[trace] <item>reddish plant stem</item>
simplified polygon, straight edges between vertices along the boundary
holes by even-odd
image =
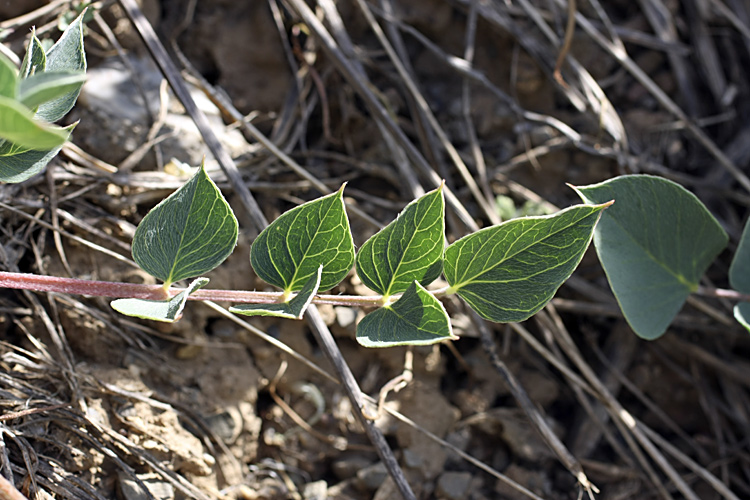
[[[116,298],[136,298],[150,300],[164,300],[183,291],[179,288],[170,288],[167,296],[162,286],[119,282],[99,281],[21,273],[0,272],[0,288],[23,289],[41,292],[50,292]],[[258,304],[279,302],[282,298],[282,292],[269,292],[211,289],[201,289],[190,295],[189,300],[225,301],[237,303],[251,303]],[[373,306],[380,305],[382,300],[381,296],[316,295],[314,303],[350,306]]]
[[[730,299],[728,300],[745,301],[750,302],[750,295],[729,289],[721,289],[709,287],[699,286],[695,293],[698,295],[712,297]]]

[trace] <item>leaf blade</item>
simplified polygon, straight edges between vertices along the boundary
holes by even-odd
[[[317,273],[311,277],[305,285],[296,295],[285,302],[272,304],[243,304],[231,307],[228,311],[238,314],[249,316],[266,316],[279,317],[291,319],[301,320],[305,312],[312,301],[319,288],[323,266],[320,265]]]
[[[322,263],[323,267],[320,286],[320,290],[327,290],[341,282],[354,264],[354,246],[343,200],[343,186],[337,192],[311,201],[298,206],[284,213],[263,230],[251,247],[251,263],[258,276],[267,282],[282,289],[287,293],[299,291]]]
[[[128,316],[156,321],[172,323],[180,319],[189,295],[208,284],[209,279],[205,278],[197,278],[183,291],[168,300],[162,301],[156,301],[132,298],[118,299],[111,302],[110,305],[115,311]]]
[[[441,302],[421,286],[418,281],[414,281],[398,300],[392,304],[376,310],[365,316],[357,326],[357,342],[366,347],[389,347],[403,345],[430,345],[448,339],[454,340],[458,338],[453,333],[449,318]]]
[[[34,114],[20,103],[4,96],[0,96],[0,137],[25,148],[36,150],[49,150],[62,145],[68,138],[71,133],[68,129],[45,123],[34,118]]]
[[[132,244],[132,255],[137,264],[144,270],[168,284],[208,272],[223,262],[233,251],[238,239],[238,223],[228,203],[206,172],[203,163],[194,176],[184,185],[150,211],[137,227]]]
[[[41,172],[54,156],[56,156],[61,149],[62,145],[56,147],[49,150],[28,150],[19,146],[4,141],[0,146],[0,181],[11,183],[18,183],[26,180]],[[75,123],[64,128],[69,132],[75,128]]]
[[[610,204],[574,206],[552,215],[530,217],[515,219],[484,229],[460,239],[449,246],[445,254],[445,276],[450,285],[449,293],[458,293],[482,318],[496,322],[513,322],[525,320],[540,310],[554,295],[557,290],[576,268],[591,240],[594,228],[603,210]]]
[[[586,203],[598,203],[605,198],[618,200],[614,206],[604,214],[595,231],[594,244],[612,289],[626,319],[637,335],[647,339],[655,339],[663,334],[688,297],[697,287],[700,279],[711,263],[727,244],[729,238],[719,224],[697,197],[672,181],[648,175],[631,175],[618,177],[595,185],[574,188]]]
[[[32,75],[20,81],[17,98],[22,104],[31,109],[35,108],[44,103],[61,97],[80,88],[86,78],[85,73],[80,72],[60,71],[53,72],[43,72]]]
[[[737,248],[731,262],[729,272],[729,277],[730,285],[736,290],[743,293],[750,293],[750,219],[748,219],[744,228]]]
[[[36,37],[35,28],[32,28],[32,35],[23,60],[19,74],[20,78],[25,78],[36,73],[45,71],[46,67],[46,55],[40,40]]]
[[[18,83],[18,78],[17,71],[13,63],[4,55],[0,53],[0,96],[6,97],[14,100],[16,94]]]
[[[387,298],[396,293],[403,293],[415,280],[426,286],[441,275],[444,249],[444,201],[441,187],[408,204],[396,219],[364,243],[356,255],[356,268],[358,276],[366,286]]]

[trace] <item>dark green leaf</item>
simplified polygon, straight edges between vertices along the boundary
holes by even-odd
[[[67,72],[59,71],[57,72],[44,72],[29,76],[28,78],[21,80],[18,91],[17,100],[27,107],[32,109],[44,103],[58,98],[64,95],[79,89],[85,80],[85,73],[77,72]]]
[[[32,150],[28,150],[12,143],[0,141],[0,182],[17,183],[22,182],[41,172],[44,168],[61,149],[62,145],[47,151]],[[76,124],[63,128],[68,132],[72,131]]]
[[[46,67],[46,56],[45,51],[39,39],[36,37],[34,28],[32,28],[32,36],[26,51],[25,56],[20,69],[20,78],[26,78],[34,74],[45,71]]]
[[[233,252],[238,236],[238,223],[229,205],[201,165],[199,171],[184,185],[149,212],[137,227],[132,244],[133,258],[141,268],[168,284],[208,272],[223,262]]]
[[[540,310],[552,298],[559,287],[568,279],[579,263],[591,240],[592,234],[601,212],[609,204],[595,205],[578,205],[549,216],[540,216],[516,219],[478,231],[455,242],[445,250],[445,276],[450,285],[449,293],[457,292],[478,313],[484,318],[495,322],[513,322],[525,320]]]
[[[281,303],[267,304],[243,304],[231,307],[229,310],[233,313],[250,316],[268,316],[281,317],[291,319],[302,319],[305,312],[318,290],[322,273],[322,265],[318,267],[318,272],[311,277],[300,291],[296,295],[285,302]]]
[[[65,31],[60,38],[46,54],[46,72],[77,72],[84,73],[86,69],[86,60],[84,51],[82,13]],[[66,115],[73,107],[80,92],[80,86],[60,97],[43,104],[38,108],[37,116],[45,121],[54,122]]]
[[[18,77],[16,68],[12,62],[4,55],[0,52],[0,96],[11,99],[15,99],[18,83]]]
[[[356,261],[357,274],[367,287],[381,294],[386,298],[394,294],[403,292],[416,280],[425,286],[432,282],[441,274],[444,249],[444,205],[442,186],[412,202],[400,213],[396,219],[364,243],[357,254]]]
[[[357,326],[357,339],[360,344],[366,347],[389,347],[401,345],[429,345],[448,339],[455,340],[449,318],[441,302],[421,286],[418,282],[414,281],[411,285],[395,303],[383,307],[365,316]]]
[[[736,290],[743,293],[750,293],[750,218],[746,223],[737,248],[731,263],[729,271],[729,280],[732,287]]]
[[[603,216],[595,231],[594,244],[610,284],[626,319],[635,332],[642,338],[653,339],[661,336],[681,308],[690,293],[696,290],[700,279],[710,264],[726,246],[728,237],[717,221],[694,195],[672,181],[647,175],[629,175],[615,178],[599,184],[575,188],[586,203],[599,203],[613,199],[617,201]]]
[[[750,303],[746,302],[741,302],[736,304],[733,310],[735,319],[750,332]]]
[[[292,209],[283,214],[262,231],[251,247],[251,263],[259,277],[269,283],[282,289],[287,293],[299,291],[322,264],[323,268],[320,286],[320,290],[327,290],[340,283],[352,267],[354,259],[354,247],[343,200],[343,185],[338,192],[303,204]]]
[[[0,137],[25,148],[37,150],[49,150],[61,146],[68,138],[70,134],[68,129],[45,123],[35,119],[32,112],[14,99],[0,96]]]
[[[178,320],[182,316],[182,312],[189,295],[195,291],[205,286],[209,281],[207,278],[197,278],[184,290],[170,299],[163,301],[155,301],[131,298],[119,299],[115,300],[110,304],[113,309],[125,315],[145,319],[163,322],[173,322]]]

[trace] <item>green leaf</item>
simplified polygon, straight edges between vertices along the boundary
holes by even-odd
[[[727,244],[729,237],[696,196],[672,181],[647,175],[631,175],[618,177],[599,184],[574,188],[586,203],[600,203],[605,200],[615,199],[616,203],[603,216],[595,231],[594,241],[597,252],[611,286],[626,319],[637,335],[647,339],[655,339],[661,336],[683,305],[689,294],[697,289],[701,276]]]
[[[484,229],[460,239],[449,246],[445,254],[445,276],[450,285],[448,293],[456,292],[483,318],[496,322],[515,322],[525,320],[540,310],[552,298],[559,287],[568,279],[579,263],[591,240],[594,227],[602,212],[609,204],[595,205],[579,205],[570,207],[553,215],[515,219]]]
[[[743,293],[750,293],[750,218],[746,223],[736,251],[732,260],[729,271],[729,277],[730,285],[736,290]]]
[[[238,239],[238,223],[229,205],[202,165],[197,173],[184,185],[150,211],[137,227],[132,244],[133,258],[141,268],[164,282],[166,286],[174,282],[206,273],[221,264],[232,252]]]
[[[426,286],[437,278],[442,272],[444,247],[444,201],[441,187],[408,204],[394,221],[364,243],[357,254],[356,261],[357,274],[367,287],[381,294],[386,298],[394,294],[404,292],[415,280]]]
[[[733,309],[734,316],[737,321],[749,331],[750,331],[750,303],[746,302],[737,303]]]
[[[83,26],[82,21],[83,13],[65,30],[60,38],[50,49],[46,54],[46,72],[75,72],[84,73],[86,69],[86,61],[83,40]],[[40,106],[37,112],[38,117],[49,122],[54,122],[60,119],[72,109],[80,92],[80,86],[77,88],[63,95]]]
[[[327,290],[340,283],[352,267],[354,260],[354,246],[344,204],[343,187],[337,192],[300,205],[284,213],[261,232],[251,247],[251,263],[258,276],[267,282],[282,289],[287,293],[299,291],[322,264],[323,268],[319,290]]]
[[[163,301],[157,301],[129,298],[115,300],[110,304],[113,309],[125,315],[145,319],[163,322],[175,322],[182,316],[182,312],[189,295],[208,284],[209,279],[205,278],[197,278],[184,290],[170,299]]]
[[[32,36],[23,60],[20,71],[20,78],[26,78],[34,74],[45,71],[46,67],[46,54],[41,42],[36,36],[34,27],[32,30]]]
[[[79,89],[85,80],[85,73],[79,72],[72,72],[59,71],[55,72],[43,72],[32,75],[27,78],[20,81],[17,98],[24,105],[32,109],[44,103],[58,98],[64,95]]]
[[[401,345],[430,345],[448,339],[455,340],[449,318],[441,302],[421,286],[418,282],[414,281],[398,300],[392,304],[383,307],[365,316],[357,326],[357,339],[360,344],[366,347],[389,347]]]
[[[305,312],[318,290],[321,278],[323,266],[321,265],[318,269],[317,273],[312,276],[303,287],[295,296],[282,303],[266,304],[243,304],[231,307],[228,311],[238,314],[250,316],[270,316],[301,320]]]
[[[45,123],[34,118],[34,114],[20,103],[10,98],[0,96],[0,137],[25,148],[37,150],[49,150],[62,145],[68,138],[71,133],[68,129]]]
[[[11,99],[15,98],[18,84],[18,79],[16,67],[14,65],[6,56],[0,53],[0,96]]]
[[[22,182],[41,172],[44,168],[61,149],[62,145],[49,150],[28,150],[12,143],[0,141],[0,182],[17,183]],[[69,132],[75,128],[75,123],[63,129]]]

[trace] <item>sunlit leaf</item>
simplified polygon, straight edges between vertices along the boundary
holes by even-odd
[[[261,232],[251,247],[251,264],[256,272],[263,280],[288,292],[299,291],[317,271],[320,265],[323,265],[320,286],[320,290],[327,290],[341,282],[354,264],[354,246],[343,200],[343,187],[337,192],[300,205],[284,213]]]
[[[575,188],[586,203],[598,203],[613,199],[617,202],[605,212],[595,231],[594,244],[612,289],[626,319],[637,335],[647,339],[655,339],[662,335],[683,305],[689,294],[697,289],[701,276],[727,244],[728,236],[717,221],[695,195],[672,181],[647,175],[632,175],[618,177],[599,184]]]
[[[4,55],[0,52],[0,96],[11,99],[15,98],[18,82],[17,70],[11,61]]]
[[[46,72],[77,72],[84,73],[86,69],[86,62],[83,39],[83,12],[63,33],[57,41],[46,54]],[[62,118],[72,109],[79,94],[81,86],[78,87],[55,99],[40,105],[36,114],[40,119],[50,122],[54,122]]]
[[[202,166],[197,173],[184,185],[150,211],[137,227],[132,244],[133,258],[142,269],[168,284],[208,272],[223,262],[232,253],[238,238],[238,223],[229,205]]]
[[[184,307],[189,295],[195,291],[205,286],[210,280],[206,278],[197,278],[184,290],[170,299],[163,301],[157,301],[129,298],[113,300],[110,304],[113,309],[125,315],[145,319],[163,322],[173,322],[178,320],[182,315]]]
[[[39,72],[43,72],[46,68],[46,54],[41,42],[36,36],[34,27],[32,29],[32,35],[22,63],[19,75],[22,79]]]
[[[266,304],[242,304],[229,308],[230,312],[243,315],[252,316],[268,316],[281,317],[291,319],[302,319],[305,312],[318,290],[320,282],[323,266],[318,267],[318,272],[312,276],[299,292],[288,300],[282,303]]]
[[[62,145],[68,138],[71,133],[68,129],[45,123],[34,118],[33,112],[14,99],[0,96],[0,137],[17,145],[25,148],[37,150],[49,150]]]
[[[415,280],[425,286],[435,280],[442,273],[444,246],[444,201],[441,187],[413,201],[400,213],[396,219],[364,243],[357,254],[356,261],[357,274],[367,287],[381,294],[385,297],[405,291]]]
[[[591,240],[593,230],[603,209],[610,205],[606,203],[599,205],[578,205],[549,216],[540,216],[516,219],[484,229],[460,239],[449,246],[445,253],[445,276],[450,285],[449,293],[457,292],[472,308],[484,318],[495,322],[513,322],[525,320],[540,310],[552,298],[559,287],[568,279],[579,263]]]
[[[27,78],[20,81],[17,98],[21,103],[27,107],[32,109],[48,101],[54,100],[79,89],[85,80],[85,73],[77,72],[43,72],[32,75]]]
[[[396,302],[371,312],[362,319],[357,326],[357,339],[360,344],[366,347],[389,347],[401,345],[429,345],[448,339],[455,340],[449,318],[441,302],[421,286],[418,282],[414,281],[411,285]]]

